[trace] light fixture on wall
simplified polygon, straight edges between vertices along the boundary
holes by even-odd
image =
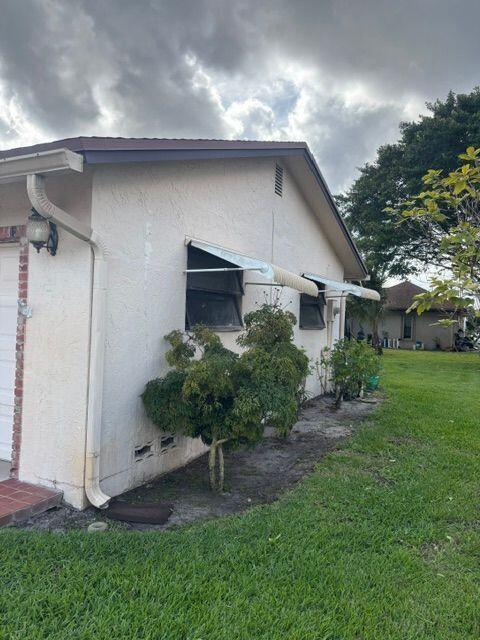
[[[49,254],[53,256],[56,254],[58,243],[58,234],[56,225],[42,216],[33,208],[27,222],[26,233],[28,241],[35,247],[38,253],[44,246]]]

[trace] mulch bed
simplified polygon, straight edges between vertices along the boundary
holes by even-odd
[[[184,467],[120,496],[118,500],[136,504],[159,502],[172,504],[173,512],[167,523],[162,525],[116,522],[107,518],[107,513],[90,508],[82,512],[64,506],[53,509],[18,526],[22,528],[55,531],[59,533],[76,528],[85,528],[95,520],[104,520],[109,523],[109,529],[160,530],[197,521],[206,520],[240,512],[254,505],[271,503],[313,469],[319,460],[353,432],[356,427],[372,410],[377,404],[357,401],[344,402],[340,409],[334,410],[332,398],[323,396],[311,400],[301,412],[300,418],[287,440],[270,435],[255,448],[225,452],[225,467],[226,471],[225,492],[220,494],[211,491],[208,484],[207,457],[202,456]]]

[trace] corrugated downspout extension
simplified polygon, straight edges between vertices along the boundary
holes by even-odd
[[[309,280],[275,265],[272,265],[274,276],[274,281],[279,284],[299,291],[313,297],[318,297],[318,288],[316,284]]]
[[[27,176],[27,191],[32,206],[43,216],[80,239],[89,243],[93,253],[93,276],[91,314],[87,416],[86,425],[86,445],[84,478],[86,495],[91,504],[99,508],[106,508],[111,498],[100,489],[100,467],[101,433],[105,336],[106,280],[107,263],[105,247],[96,233],[50,201],[45,192],[45,179],[42,175],[32,174]]]

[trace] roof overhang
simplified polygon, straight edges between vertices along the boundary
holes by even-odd
[[[83,156],[70,150],[65,148],[61,148],[47,151],[3,158],[0,158],[0,184],[5,183],[14,182],[23,179],[26,175],[35,174],[41,175],[52,174],[59,174],[71,171],[83,172]]]

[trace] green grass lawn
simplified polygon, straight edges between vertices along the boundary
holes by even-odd
[[[446,640],[480,638],[480,357],[474,355],[410,352],[386,352],[383,381],[389,397],[357,435],[323,460],[314,473],[276,504],[252,510],[246,514],[165,533],[114,532],[90,535],[78,531],[63,536],[4,529],[0,534],[0,638],[29,640],[62,638],[204,640],[267,639],[290,640],[377,640],[425,638]]]

